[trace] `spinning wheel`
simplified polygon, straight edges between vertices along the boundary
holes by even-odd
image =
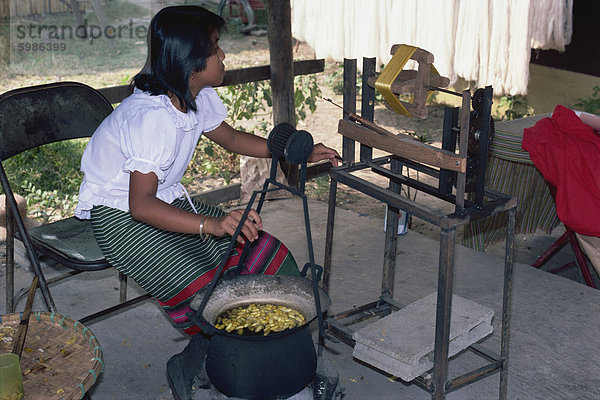
[[[382,95],[386,101],[386,106],[399,114],[422,119],[427,117],[426,102],[434,91],[449,85],[449,79],[440,75],[433,65],[434,55],[417,47],[402,44],[393,46],[391,50],[393,57],[375,81],[375,87]],[[418,61],[418,70],[402,70],[410,59]],[[396,95],[409,95],[413,98],[411,102],[403,102]]]
[[[375,87],[382,95],[386,101],[386,107],[402,115],[421,119],[425,119],[428,113],[426,104],[434,91],[441,91],[456,94],[448,90],[442,89],[449,85],[449,79],[440,75],[433,64],[434,56],[425,50],[412,46],[401,44],[392,46],[391,51],[393,57],[378,77],[369,77],[369,84]],[[484,89],[477,89],[471,97],[471,105],[474,110],[470,112],[468,137],[466,181],[465,192],[472,192],[476,190],[480,174],[480,161],[487,153],[487,149],[491,144],[494,134],[494,120],[489,118],[490,124],[487,130],[483,129],[484,120],[487,116],[484,111],[486,107]],[[418,70],[402,70],[409,60],[415,60],[418,64]],[[402,101],[398,96],[409,95],[412,100],[408,102]],[[480,143],[485,143],[485,151],[481,153]],[[482,132],[487,132],[487,140],[482,140]],[[457,185],[455,176],[451,178],[453,186]],[[454,144],[446,149],[454,151]],[[449,141],[456,142],[456,136]]]
[[[401,45],[392,47],[393,59],[378,77],[374,74],[376,58],[363,58],[362,76],[361,117],[356,116],[356,60],[344,60],[344,114],[338,125],[338,133],[343,135],[343,165],[330,170],[330,189],[323,277],[323,289],[328,290],[332,256],[337,185],[342,184],[385,203],[391,211],[387,213],[382,276],[381,296],[375,301],[327,317],[328,331],[354,348],[353,356],[377,368],[397,375],[391,366],[406,360],[399,355],[383,360],[381,354],[395,354],[389,342],[385,349],[380,342],[361,336],[350,327],[377,316],[387,318],[404,306],[394,299],[395,269],[398,239],[398,210],[403,210],[416,217],[440,228],[438,279],[435,310],[435,336],[432,354],[427,355],[433,362],[433,371],[421,374],[424,370],[415,371],[414,383],[432,394],[432,399],[443,400],[448,393],[499,371],[500,375],[499,399],[507,399],[508,345],[513,262],[513,243],[517,202],[516,198],[485,188],[486,156],[492,123],[490,118],[493,93],[492,87],[488,86],[474,94],[469,89],[458,93],[439,88],[449,84],[448,79],[440,76],[432,65],[433,57],[430,53],[412,46]],[[450,379],[448,369],[451,344],[450,331],[452,308],[454,266],[457,229],[467,223],[498,214],[507,212],[506,246],[500,352],[497,354],[475,342],[469,348],[487,360],[490,364]],[[432,91],[442,91],[461,98],[461,107],[445,107],[441,148],[420,142],[409,135],[391,132],[373,122],[375,89],[382,93],[390,108],[403,115],[419,118],[427,117],[426,101]],[[454,211],[447,214],[439,208],[419,203],[402,191],[404,186],[413,188],[454,206]],[[404,174],[405,166],[429,176],[433,184]],[[468,170],[473,160],[480,160],[472,165],[474,180],[474,193],[466,194]],[[409,58],[419,62],[418,71],[402,71]],[[375,175],[386,178],[387,182],[378,183],[367,179]],[[373,159],[373,149],[382,150],[387,154]],[[356,143],[360,143],[360,161],[356,160]],[[409,95],[410,101],[401,101],[397,95]],[[369,354],[378,354],[377,358],[370,358]],[[367,172],[363,177],[357,171]]]

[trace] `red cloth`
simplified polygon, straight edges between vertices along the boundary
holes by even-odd
[[[556,187],[556,204],[558,216],[561,221],[575,231],[581,234],[596,236],[600,236],[600,137],[594,132],[592,128],[582,122],[573,111],[559,104],[555,109],[552,116],[539,120],[533,127],[524,129],[522,148],[529,153],[533,162],[543,175],[546,180]]]

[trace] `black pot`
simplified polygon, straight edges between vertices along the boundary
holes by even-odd
[[[207,374],[215,387],[228,396],[249,399],[270,399],[290,397],[304,388],[315,376],[317,361],[316,351],[309,324],[318,317],[312,285],[309,279],[297,276],[242,275],[230,280],[223,280],[215,287],[202,313],[203,319],[213,326],[206,363]],[[246,336],[215,329],[214,324],[218,316],[226,310],[251,303],[264,303],[287,306],[296,309],[304,315],[307,323],[299,327],[263,336]],[[321,312],[325,311],[330,305],[330,300],[326,293],[319,289]],[[205,293],[201,290],[191,304],[192,309],[198,309]]]
[[[314,378],[317,362],[317,357],[309,325],[307,324],[292,330],[271,334],[267,336],[243,336],[223,334],[216,334],[211,338],[206,363],[206,370],[209,377],[214,386],[227,396],[248,399],[264,399],[287,398],[299,392]]]

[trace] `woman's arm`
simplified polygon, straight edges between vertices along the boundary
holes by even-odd
[[[234,210],[223,216],[218,218],[200,214],[191,213],[173,206],[157,198],[158,178],[153,172],[145,174],[134,170],[130,173],[129,194],[129,206],[131,215],[134,219],[148,224],[163,230],[192,234],[199,234],[200,223],[204,222],[203,232],[219,236],[226,234],[233,235],[243,215],[244,210]],[[258,237],[258,233],[262,228],[261,218],[255,210],[251,210],[242,228],[242,236],[237,238],[238,242],[243,243],[245,238],[252,241]]]
[[[270,153],[267,147],[267,140],[261,137],[235,129],[224,121],[219,127],[212,131],[204,133],[206,137],[212,140],[226,149],[232,152],[248,156],[266,158],[270,157]],[[319,143],[314,146],[312,153],[308,161],[315,162],[323,160],[329,160],[334,166],[338,165],[339,156],[338,152]]]
[[[270,153],[267,147],[267,140],[259,136],[255,135],[235,129],[225,122],[222,122],[220,126],[209,132],[205,132],[204,135],[208,138],[231,152],[243,155],[255,157],[266,158],[270,157]]]

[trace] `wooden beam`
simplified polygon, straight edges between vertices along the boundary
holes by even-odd
[[[355,123],[345,120],[339,120],[338,132],[346,137],[372,147],[412,160],[436,167],[458,172],[466,172],[466,159],[448,151],[436,148],[420,142],[416,140],[408,135],[402,134],[395,135],[390,132],[384,135]]]
[[[271,75],[271,70],[269,64],[264,66],[227,70],[225,74],[224,80],[221,86],[227,86],[270,79]],[[316,60],[303,60],[294,62],[294,76],[301,75],[305,75],[322,72],[324,71],[324,59],[318,59]],[[130,85],[122,85],[118,86],[97,89],[113,104],[118,103],[131,94],[132,90]]]
[[[253,67],[230,70],[226,71],[224,80],[221,86],[226,86],[244,83],[254,82],[264,80],[268,80],[272,78],[271,68],[268,64],[263,66]],[[310,74],[322,72],[324,71],[324,59],[320,59],[316,60],[309,60],[293,61],[293,76]]]
[[[193,199],[209,205],[218,205],[226,203],[229,201],[236,200],[240,198],[241,188],[241,184],[237,183],[238,184],[232,184],[214,189],[191,195]]]

